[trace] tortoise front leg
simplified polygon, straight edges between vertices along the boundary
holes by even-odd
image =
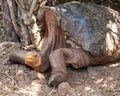
[[[88,52],[86,52],[80,48],[76,49],[64,48],[59,48],[61,49],[57,49],[57,50],[52,52],[49,57],[50,62],[52,70],[51,76],[49,80],[48,84],[54,86],[52,85],[57,85],[61,83],[62,82],[66,81],[67,79],[67,71],[66,66],[71,65],[75,68],[79,68],[88,66],[90,63],[89,55],[86,53]]]
[[[64,51],[65,48],[60,48],[62,49],[57,49],[57,50],[52,52],[49,57],[50,62],[52,70],[51,77],[50,76],[48,84],[53,86],[54,85],[58,85],[58,84],[67,80],[67,71],[66,67],[65,58],[64,59],[65,51],[64,53],[65,49]]]

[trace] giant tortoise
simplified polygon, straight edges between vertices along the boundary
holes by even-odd
[[[10,60],[19,62],[24,63],[33,68],[37,71],[43,72],[49,68],[49,66],[50,66],[52,70],[50,79],[49,80],[48,84],[53,85],[57,85],[62,82],[67,80],[67,71],[66,67],[70,65],[77,69],[78,68],[85,67],[89,65],[103,64],[105,63],[112,62],[116,60],[120,59],[120,16],[118,12],[109,8],[103,6],[90,3],[70,2],[65,4],[53,7],[47,6],[41,7],[40,11],[38,13],[38,19],[42,22],[45,27],[45,31],[43,39],[42,49],[41,49],[40,53],[36,52],[27,52],[19,51],[15,52],[10,55]],[[22,54],[26,55],[22,57],[21,54]]]

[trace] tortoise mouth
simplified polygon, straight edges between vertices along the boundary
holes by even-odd
[[[40,55],[41,54],[39,54],[36,52],[28,52],[25,57],[25,64],[31,67],[36,71],[40,71],[41,67],[40,69],[42,63],[42,59]]]

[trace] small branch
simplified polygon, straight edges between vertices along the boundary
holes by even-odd
[[[32,16],[32,14],[36,5],[38,1],[39,0],[33,0],[33,1],[30,8],[29,13],[30,16]]]
[[[15,80],[8,74],[8,70],[6,73],[5,71],[6,76],[11,79],[16,86],[17,86],[17,84]]]
[[[15,0],[15,1],[20,9],[21,11],[25,12],[26,11],[25,8],[22,7],[17,0]]]
[[[14,27],[16,33],[20,38],[21,36],[21,35],[16,22],[15,15],[13,9],[12,0],[7,0],[8,5],[10,9],[10,12],[12,23]]]
[[[25,50],[24,46],[25,47],[29,45],[28,43],[29,41],[28,37],[29,39],[28,33],[27,35],[28,31],[26,25],[21,22],[19,22],[21,27],[21,32],[22,30],[21,34],[21,38],[22,46]]]
[[[29,11],[25,10],[26,9],[22,7],[20,3],[16,0],[15,1],[20,9],[22,11],[20,12],[26,13],[27,16],[31,17],[33,12],[34,8],[36,5],[38,1],[39,0],[33,0],[33,2],[32,3]]]
[[[11,79],[15,86],[16,85],[17,87],[17,82],[12,78],[14,77],[11,77],[8,73],[8,71],[4,72],[0,72],[0,74],[7,76],[10,80]]]

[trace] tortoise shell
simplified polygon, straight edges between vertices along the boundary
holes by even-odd
[[[120,16],[118,12],[106,7],[99,5],[88,3],[72,2],[70,2],[65,4],[53,7],[49,7],[50,9],[58,14],[58,22],[62,29],[73,39],[70,40],[74,40],[77,44],[81,45],[83,49],[91,53],[92,54],[96,54],[100,56],[105,55],[110,55],[110,56],[114,55],[118,55],[117,51],[118,52],[120,53]],[[47,6],[46,8],[48,8]]]

